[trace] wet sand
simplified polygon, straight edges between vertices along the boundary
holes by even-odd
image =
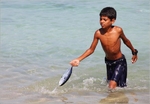
[[[31,99],[33,98],[27,100],[26,103],[31,104],[149,104],[149,92],[145,91],[118,91],[111,93],[106,92],[96,93],[98,92],[83,91],[73,92],[71,91],[66,93],[57,95],[50,95],[38,96],[39,99]]]
[[[143,91],[115,91],[117,92],[110,93],[106,92],[102,93],[97,93],[83,92],[80,94],[75,93],[71,95],[69,94],[68,96],[70,97],[67,97],[67,93],[63,98],[62,96],[62,101],[68,104],[72,103],[75,104],[92,104],[90,103],[97,104],[148,104],[150,103],[149,100],[149,92]]]
[[[100,104],[106,104],[115,103],[113,104],[118,103],[128,104],[129,103],[129,99],[125,94],[125,93],[121,91],[119,91],[115,92],[109,93],[107,97],[105,98],[100,100]]]

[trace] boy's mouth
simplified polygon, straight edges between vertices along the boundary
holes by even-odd
[[[101,24],[101,27],[105,27],[105,25],[103,24]]]

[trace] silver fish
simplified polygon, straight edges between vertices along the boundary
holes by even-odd
[[[67,82],[70,77],[71,76],[73,67],[72,67],[66,71],[61,78],[59,82],[59,86],[61,86],[65,84]]]

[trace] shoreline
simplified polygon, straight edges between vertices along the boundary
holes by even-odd
[[[79,93],[74,92],[73,94],[63,94],[66,96],[62,97],[62,101],[66,103],[72,102],[74,104],[92,104],[90,103],[99,104],[146,104],[150,102],[149,99],[149,92],[145,91],[127,91],[119,90],[121,91],[116,91],[112,93],[104,92],[99,93],[93,92],[82,92],[82,91]]]
[[[112,93],[109,93],[105,91],[103,92],[97,92],[82,90],[80,91],[69,91],[66,93],[55,95],[51,95],[47,94],[43,96],[42,94],[40,98],[41,99],[37,99],[33,100],[33,98],[27,100],[27,103],[32,104],[40,104],[44,103],[57,104],[93,104],[91,103],[96,104],[148,104],[149,102],[149,92],[146,91],[148,90],[126,90],[128,91],[122,90],[116,91]]]
[[[1,95],[0,102],[0,103],[5,104],[13,103],[16,104],[19,102],[20,102],[23,104],[147,104],[150,102],[149,97],[149,89],[117,89],[117,90],[113,92],[109,92],[105,90],[98,92],[100,91],[87,90],[71,89],[65,92],[61,93],[62,89],[59,90],[55,89],[52,91],[45,89],[37,91],[29,90],[28,91],[24,89],[24,90],[19,91],[15,92],[14,89],[11,93],[10,91],[6,93],[6,92]],[[7,95],[12,95],[13,93],[13,96],[9,96]]]

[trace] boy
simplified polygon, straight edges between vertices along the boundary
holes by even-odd
[[[123,87],[128,86],[126,85],[127,71],[127,65],[125,57],[122,53],[120,48],[121,46],[121,39],[128,48],[130,48],[131,51],[133,56],[132,57],[132,63],[134,63],[136,62],[138,58],[137,55],[138,51],[133,47],[129,39],[127,39],[121,27],[111,25],[115,22],[117,13],[115,9],[111,7],[107,7],[102,9],[99,15],[100,15],[100,22],[101,28],[97,30],[95,32],[93,41],[89,49],[88,49],[79,57],[71,61],[70,64],[73,66],[78,66],[80,62],[81,61],[85,58],[93,53],[98,43],[99,40],[105,53],[105,60],[107,71],[107,81],[109,81],[109,89],[112,90],[116,88],[116,86]]]

